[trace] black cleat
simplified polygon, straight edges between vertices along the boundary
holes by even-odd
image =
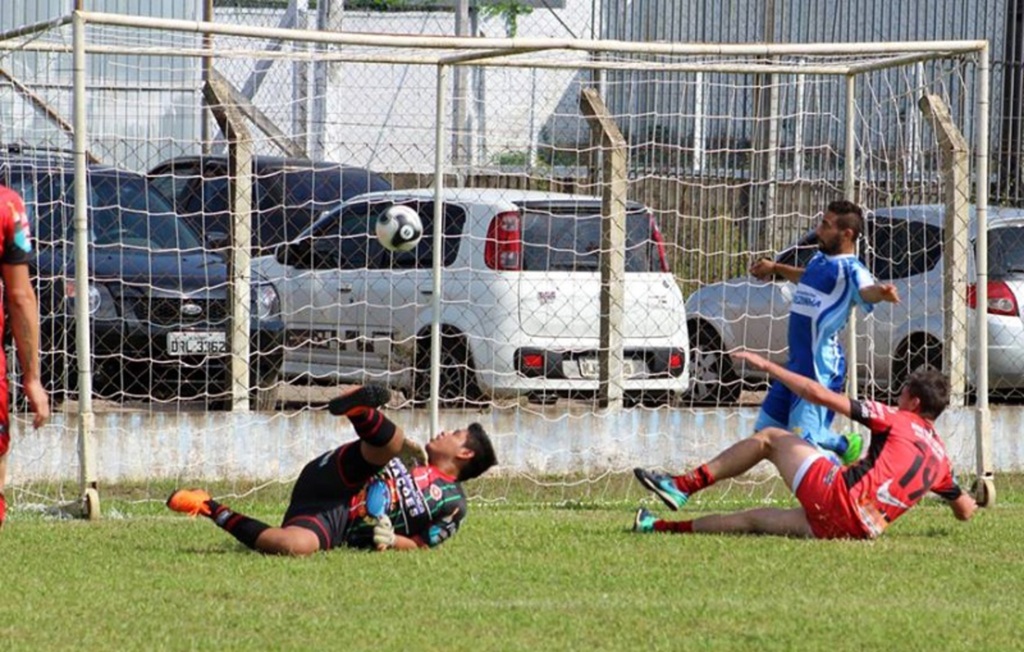
[[[351,410],[358,407],[378,408],[387,404],[391,398],[390,390],[382,386],[369,384],[359,387],[352,391],[331,400],[328,405],[328,410],[332,415],[345,416]]]

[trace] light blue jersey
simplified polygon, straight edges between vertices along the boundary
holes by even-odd
[[[847,323],[854,305],[861,305],[867,313],[874,307],[860,297],[860,290],[874,284],[871,274],[853,253],[831,256],[818,252],[805,268],[793,296],[788,327],[789,358],[786,366],[790,370],[813,379],[834,391],[842,391],[846,365],[844,353],[837,335]],[[831,411],[803,400],[778,381],[773,381],[760,411],[755,430],[771,426],[785,428],[820,446],[827,447],[833,436],[829,428],[834,415]]]

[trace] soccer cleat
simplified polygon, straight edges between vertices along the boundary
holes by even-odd
[[[386,405],[391,397],[390,391],[383,386],[368,384],[357,388],[330,401],[328,407],[330,414],[338,416],[345,416],[353,409],[359,407],[377,408]]]
[[[841,457],[841,461],[844,466],[856,463],[861,457],[863,446],[863,439],[861,435],[854,432],[843,435],[847,442],[847,448]]]
[[[677,488],[671,476],[655,473],[638,467],[634,469],[634,474],[639,482],[645,487],[656,494],[671,510],[676,511],[688,501],[689,495]]]
[[[654,532],[654,524],[657,519],[654,514],[642,507],[637,510],[634,520],[633,532],[638,533],[649,533]]]
[[[211,500],[210,494],[204,490],[200,489],[183,489],[173,492],[166,502],[167,507],[176,512],[187,514],[194,517],[198,515],[211,516],[211,510],[207,502]]]

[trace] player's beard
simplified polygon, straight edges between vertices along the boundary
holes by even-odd
[[[841,252],[841,244],[839,238],[836,238],[830,241],[820,240],[818,246],[821,252],[827,255],[835,255]]]

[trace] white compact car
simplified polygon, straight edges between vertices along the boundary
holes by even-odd
[[[861,258],[877,280],[896,284],[901,298],[901,304],[879,303],[868,317],[858,309],[858,376],[863,384],[891,393],[900,388],[908,372],[926,365],[943,368],[943,205],[916,205],[876,210],[866,215]],[[694,387],[691,397],[695,402],[735,403],[743,387],[766,382],[765,374],[734,364],[726,352],[742,348],[756,351],[783,365],[786,361],[788,317],[794,284],[781,280],[766,283],[747,276],[705,286],[687,298]],[[988,214],[989,270],[988,290],[989,364],[989,386],[997,394],[1019,394],[1024,388],[1024,272],[1024,209],[991,207]],[[777,256],[775,261],[804,268],[818,248],[813,231]],[[968,286],[967,325],[970,357],[967,374],[972,377],[976,343],[974,336],[974,284]],[[970,251],[974,250],[974,206],[970,207]],[[970,279],[974,278],[973,255],[969,261]]]
[[[593,395],[599,382],[601,200],[595,197],[502,189],[450,189],[445,192],[441,294],[441,398],[449,401],[525,395],[546,402],[561,396]],[[428,395],[433,283],[434,227],[434,189],[366,193],[327,213],[297,239],[279,246],[274,255],[253,260],[254,268],[271,279],[281,294],[287,344],[283,371],[286,377],[336,382],[383,382],[408,391],[421,400]],[[660,233],[651,212],[639,203],[627,205],[623,324],[618,325],[624,344],[626,398],[651,403],[665,402],[688,389],[688,338],[683,296],[668,268]],[[410,206],[420,214],[426,234],[415,250],[399,254],[386,251],[374,237],[376,216],[394,204]]]

